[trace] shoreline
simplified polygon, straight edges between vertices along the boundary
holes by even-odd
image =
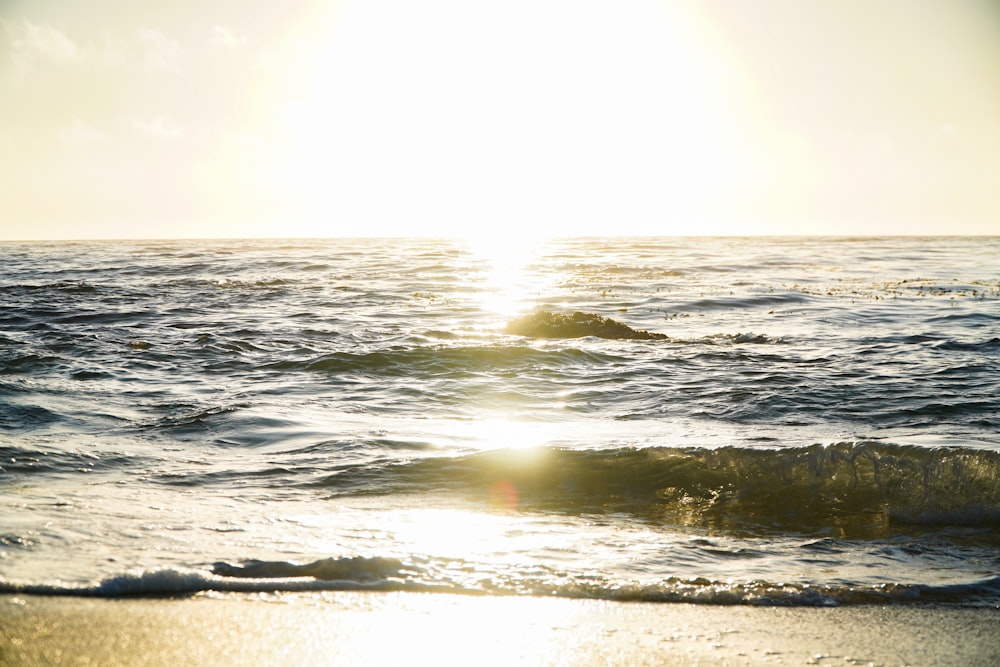
[[[1000,642],[995,641],[1000,609],[929,606],[768,607],[649,603],[530,597],[476,597],[429,593],[334,592],[302,594],[208,594],[179,598],[93,598],[0,594],[0,664],[11,665],[371,665],[421,661],[444,665],[759,665],[1000,665]]]

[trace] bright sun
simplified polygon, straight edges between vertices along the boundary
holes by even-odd
[[[657,233],[683,233],[692,210],[711,198],[722,177],[716,139],[719,119],[711,116],[692,59],[699,57],[678,17],[654,0],[621,3],[561,0],[510,0],[503,2],[374,0],[347,4],[335,18],[327,18],[328,35],[321,48],[302,51],[292,43],[285,54],[298,76],[281,82],[283,107],[271,112],[279,119],[269,131],[282,137],[270,154],[259,155],[256,178],[284,191],[317,236],[344,234],[476,236],[482,228],[498,231],[514,225],[547,236],[623,233],[622,222]]]

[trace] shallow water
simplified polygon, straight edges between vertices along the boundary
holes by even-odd
[[[702,238],[577,239],[481,245],[435,240],[210,241],[5,243],[0,252],[0,592],[108,595],[215,590],[268,591],[361,588],[752,604],[950,603],[996,605],[1000,597],[1000,240],[995,238]],[[507,321],[539,312],[592,314],[667,337],[659,341],[607,338],[609,327],[541,339],[508,333]]]

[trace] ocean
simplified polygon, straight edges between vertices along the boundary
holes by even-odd
[[[672,603],[821,606],[866,604],[1000,606],[1000,237],[868,238],[685,238],[518,239],[514,233],[481,242],[421,239],[201,240],[0,243],[0,594],[110,596],[195,594],[324,595],[331,591],[420,591],[492,596],[526,595]]]

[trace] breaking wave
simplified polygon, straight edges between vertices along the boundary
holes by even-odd
[[[902,605],[955,603],[966,605],[986,605],[1000,597],[1000,576],[966,583],[938,585],[916,584],[858,585],[854,584],[812,585],[757,580],[741,582],[669,577],[654,583],[623,584],[592,577],[555,580],[537,568],[500,579],[494,578],[473,582],[450,580],[434,568],[385,557],[326,558],[301,565],[282,561],[272,562],[253,561],[243,564],[216,563],[211,570],[162,569],[125,573],[90,584],[73,585],[60,582],[37,584],[0,580],[0,594],[42,595],[109,598],[152,596],[183,596],[209,592],[228,593],[295,593],[332,591],[415,592],[472,595],[524,595],[617,601],[717,605],[788,606]]]
[[[364,492],[387,493],[417,493],[443,489],[488,499],[500,484],[519,507],[571,512],[629,512],[666,523],[731,530],[746,528],[808,532],[828,530],[832,525],[849,534],[899,524],[1000,525],[1000,453],[988,450],[903,446],[869,441],[777,449],[722,447],[717,449],[635,448],[572,450],[551,447],[527,450],[503,449],[456,457],[427,458],[376,468],[348,468],[332,473],[319,482],[335,495]]]

